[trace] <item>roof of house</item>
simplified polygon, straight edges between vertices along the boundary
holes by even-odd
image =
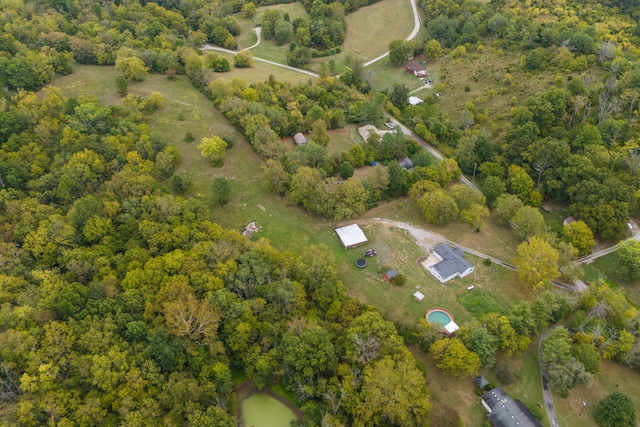
[[[414,167],[413,163],[409,157],[405,157],[401,159],[400,159],[399,163],[401,167],[408,170],[412,169]]]
[[[478,388],[482,389],[491,383],[483,376],[481,375],[479,376],[478,376],[474,379],[475,383]]]
[[[473,266],[464,257],[464,253],[461,249],[457,247],[453,249],[446,244],[439,244],[433,251],[443,260],[431,267],[439,273],[441,277],[446,278],[456,274],[464,272]]]
[[[367,239],[364,233],[357,224],[352,224],[347,226],[335,229],[335,231],[339,237],[345,248],[347,248],[361,244],[367,242]]]
[[[299,145],[308,143],[306,137],[301,133],[297,133],[293,136],[295,144]]]
[[[412,62],[408,64],[407,64],[405,68],[407,70],[409,70],[413,72],[418,71],[426,71],[426,68],[421,64],[417,62]]]
[[[542,427],[542,425],[533,415],[523,403],[518,400],[512,399],[502,388],[498,387],[491,390],[485,393],[482,398],[486,405],[491,409],[491,413],[487,416],[493,427]]]

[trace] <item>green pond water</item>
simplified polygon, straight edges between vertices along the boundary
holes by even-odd
[[[292,410],[277,400],[263,393],[257,393],[243,400],[241,404],[242,417],[245,427],[289,427],[290,421],[296,419],[296,417]]]

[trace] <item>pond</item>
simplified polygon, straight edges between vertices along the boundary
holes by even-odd
[[[264,393],[257,393],[243,400],[241,404],[242,416],[244,427],[289,427],[290,421],[295,420],[296,416],[292,410],[276,399]]]

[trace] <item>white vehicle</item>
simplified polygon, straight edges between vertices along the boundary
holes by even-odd
[[[626,224],[628,229],[631,230],[633,230],[633,226],[632,223],[629,222]]]

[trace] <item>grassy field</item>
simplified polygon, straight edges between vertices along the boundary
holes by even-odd
[[[249,84],[266,81],[270,74],[275,76],[278,81],[296,84],[305,83],[309,80],[315,80],[311,76],[259,61],[254,60],[250,68],[236,68],[232,66],[231,70],[228,72],[215,74],[216,76],[225,80],[229,81],[235,78],[240,78]],[[220,56],[227,58],[232,65],[234,55],[220,52],[215,52]]]
[[[409,0],[385,0],[362,8],[346,16],[347,29],[341,53],[330,57],[313,59],[309,65],[310,69],[317,70],[320,63],[332,60],[336,61],[336,72],[341,73],[346,66],[348,57],[366,62],[386,52],[390,41],[396,39],[405,39],[411,32],[413,28],[413,17]],[[256,38],[252,29],[261,22],[261,17],[265,9],[276,9],[290,14],[291,21],[297,18],[311,19],[302,5],[298,2],[258,8],[257,14],[252,18],[243,18],[240,14],[236,15],[243,31],[237,38],[239,45],[246,48],[256,42]],[[256,56],[286,64],[288,45],[279,46],[272,41],[264,41],[251,51]],[[382,62],[389,62],[385,58]]]
[[[517,246],[521,241],[509,228],[496,223],[489,217],[478,234],[466,224],[455,222],[442,226],[431,225],[426,223],[417,204],[407,198],[393,203],[385,203],[363,214],[362,218],[368,219],[378,217],[407,222],[419,227],[431,230],[465,246],[476,249],[502,260],[509,262],[515,255]]]
[[[356,124],[348,124],[343,128],[335,129],[328,131],[331,138],[329,145],[327,147],[328,153],[331,155],[340,153],[348,150],[353,146],[359,144],[360,138],[357,130],[359,126]]]
[[[337,66],[336,71],[341,74],[347,64],[347,56],[366,62],[388,51],[388,44],[395,39],[405,39],[411,32],[413,28],[413,16],[409,0],[384,0],[364,7],[346,16],[347,29],[341,53],[327,58],[319,58],[312,60],[310,68],[316,69],[318,64],[330,60],[334,60]],[[388,58],[381,61],[388,62]]]
[[[262,16],[267,9],[276,10],[280,10],[282,14],[287,13],[289,14],[291,23],[292,22],[299,17],[309,21],[310,17],[301,2],[293,2],[295,3],[282,4],[278,4],[267,6],[258,7],[255,15],[250,18],[243,17],[241,13],[233,15],[237,20],[241,28],[241,33],[235,38],[241,48],[245,48],[254,44],[257,40],[257,39],[254,29],[260,25],[262,20]]]
[[[610,361],[603,361],[601,371],[594,380],[587,384],[581,385],[571,390],[567,399],[559,397],[557,393],[554,394],[554,405],[560,426],[597,426],[593,417],[593,412],[600,400],[615,391],[619,391],[627,395],[634,403],[636,408],[640,408],[640,374],[632,369]]]
[[[465,426],[473,427],[477,426],[481,426],[486,417],[486,412],[483,408],[480,402],[480,397],[475,394],[475,387],[472,378],[460,378],[443,375],[435,366],[431,357],[424,353],[416,349],[410,349],[416,358],[423,363],[426,368],[426,379],[429,390],[432,406],[439,404],[444,404],[452,406],[457,410],[463,421]]]

